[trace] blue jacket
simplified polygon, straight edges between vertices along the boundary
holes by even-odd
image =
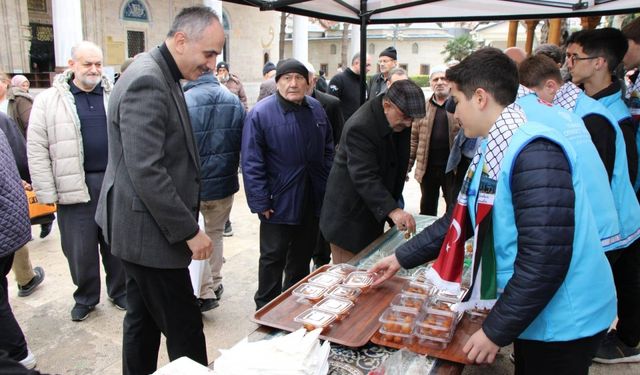
[[[270,209],[274,211],[268,222],[275,224],[300,224],[304,205],[305,187],[309,186],[316,217],[319,216],[334,153],[332,133],[327,117],[320,103],[309,96],[305,97],[306,105],[301,105],[298,111],[286,109],[283,103],[284,99],[277,93],[259,101],[246,117],[242,138],[242,165],[243,181],[248,204],[252,212],[258,213],[261,220],[266,220],[261,213]],[[313,119],[302,124],[297,121],[298,116]]]
[[[541,102],[536,94],[532,93],[518,98],[516,102],[523,108],[528,120],[542,123],[558,131],[566,137],[581,158],[582,176],[587,181],[585,188],[590,197],[599,197],[592,200],[591,204],[600,236],[601,243],[605,250],[613,250],[623,247],[621,239],[617,212],[612,192],[604,165],[581,118],[577,115],[566,110],[562,107]]]
[[[522,339],[544,341],[567,341],[591,336],[608,328],[616,313],[615,289],[611,269],[599,243],[598,236],[587,193],[584,188],[585,181],[581,175],[583,169],[579,166],[581,162],[569,141],[553,129],[536,123],[527,123],[519,128],[512,138],[501,164],[492,214],[498,291],[501,295],[483,326],[488,337],[505,334],[486,328],[493,327],[505,331],[525,329],[518,337]],[[556,212],[547,211],[548,223],[559,221],[563,217],[573,215],[574,232],[572,248],[569,253],[558,245],[559,237],[548,242],[522,235],[526,226],[541,224],[535,222],[536,218],[516,216],[515,201],[523,197],[516,197],[511,190],[518,180],[527,176],[516,177],[518,171],[513,168],[516,159],[525,146],[540,138],[548,140],[560,146],[569,164],[575,197],[573,210],[568,210],[566,205]],[[540,304],[541,309],[524,328],[520,324],[528,319],[524,316],[510,322],[504,318],[527,306],[532,306],[535,302],[529,299],[541,286],[535,285],[547,282],[556,285],[555,290],[547,289],[548,303]],[[522,264],[519,259],[528,252],[541,253],[547,251],[556,255],[545,259],[544,267],[538,275],[530,274],[532,264]],[[545,268],[551,273],[556,266],[566,269],[566,276],[555,281],[549,280]],[[540,234],[554,231],[553,227],[536,230]],[[558,260],[569,255],[568,268]],[[528,207],[536,206],[538,202],[532,200],[525,203]],[[517,287],[529,284],[530,290],[517,289]],[[470,209],[475,203],[470,195],[469,203]],[[547,179],[551,183],[557,183],[557,179]],[[558,189],[558,195],[564,194]]]
[[[220,85],[219,81],[211,74],[204,74],[200,78],[185,85],[185,98],[200,158],[201,187],[200,194],[200,201],[218,200],[230,196],[239,190],[238,172],[243,124],[245,111],[238,97]]]
[[[31,238],[31,226],[29,218],[27,199],[20,178],[12,152],[4,132],[0,130],[0,258],[8,256],[12,254],[27,243]]]

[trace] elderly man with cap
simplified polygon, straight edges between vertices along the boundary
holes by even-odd
[[[260,85],[259,91],[259,95],[256,102],[258,102],[266,97],[271,95],[277,91],[277,88],[275,80],[276,68],[275,64],[271,62],[267,62],[264,66],[262,71],[264,81]]]
[[[448,197],[449,186],[445,174],[446,167],[450,151],[460,127],[453,115],[445,110],[445,103],[449,96],[450,88],[445,76],[447,67],[443,65],[432,68],[430,76],[430,84],[433,94],[426,104],[426,117],[418,120],[414,123],[411,132],[411,150],[409,164],[409,171],[416,164],[414,176],[421,188],[420,214],[436,216],[440,189],[442,188],[445,201],[449,204],[452,197]]]
[[[258,310],[292,285],[310,273],[310,263],[318,232],[318,219],[334,152],[331,127],[321,104],[311,97],[305,95],[309,87],[309,72],[302,63],[294,59],[286,59],[278,63],[275,76],[278,92],[257,103],[245,120],[241,146],[243,180],[248,204],[252,213],[258,213],[260,221],[260,249],[258,287],[254,299]]]
[[[410,127],[413,120],[425,116],[425,99],[422,90],[412,80],[399,80],[389,87],[387,92],[368,101],[346,122],[329,178],[320,223],[322,233],[331,246],[333,262],[337,264],[348,261],[382,233],[385,221],[390,219],[399,229],[411,233],[415,231],[415,222],[413,216],[399,207],[398,202],[404,186],[410,151],[409,141],[411,133]]]
[[[221,84],[225,86],[234,94],[238,96],[245,110],[248,110],[247,97],[243,85],[237,76],[230,73],[230,67],[228,63],[222,61],[217,64],[216,69],[216,75]]]
[[[389,72],[393,69],[397,67],[397,51],[392,45],[382,51],[379,55],[378,62],[380,72],[372,76],[368,84],[369,88],[368,97],[370,99],[386,91],[388,86],[387,82],[389,78]]]

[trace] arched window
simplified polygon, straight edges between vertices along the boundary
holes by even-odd
[[[375,45],[376,44],[372,43],[370,44],[369,45],[368,50],[367,52],[372,55],[376,54],[375,53]]]
[[[124,3],[122,10],[122,19],[130,21],[134,21],[149,22],[149,14],[145,2],[140,0],[129,0]]]
[[[418,54],[419,52],[419,48],[418,43],[413,43],[412,48],[412,53],[414,54]]]
[[[337,54],[337,46],[335,44],[331,44],[330,47],[330,54],[335,55]]]

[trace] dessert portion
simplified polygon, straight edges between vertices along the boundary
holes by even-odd
[[[309,331],[319,328],[325,329],[333,323],[336,319],[336,315],[328,312],[312,308],[301,313],[301,314],[294,318],[294,321],[301,323],[304,328]]]
[[[399,310],[393,307],[388,307],[378,320],[382,323],[379,331],[385,341],[396,343],[401,343],[410,339],[412,330],[417,314],[415,313]]]
[[[300,298],[306,299],[314,303],[318,301],[323,298],[328,289],[328,288],[308,283],[301,284],[292,291],[292,295],[296,296]]]

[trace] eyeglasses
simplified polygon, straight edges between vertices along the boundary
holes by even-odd
[[[589,60],[596,59],[600,57],[601,56],[596,56],[580,57],[577,55],[573,54],[571,55],[567,55],[567,59],[573,64],[575,64],[576,61]]]

